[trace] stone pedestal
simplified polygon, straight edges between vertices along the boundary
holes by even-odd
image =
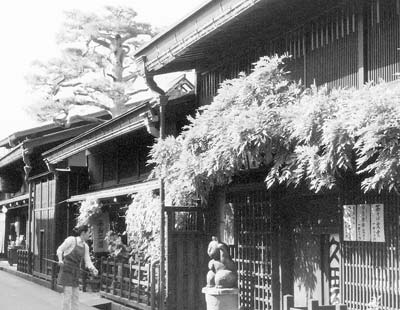
[[[238,310],[238,300],[239,290],[236,288],[227,288],[203,287],[202,291],[205,295],[207,310]]]

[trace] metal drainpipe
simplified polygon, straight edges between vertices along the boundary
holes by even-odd
[[[163,177],[160,176],[159,182],[160,186],[160,227],[160,292],[160,303],[159,310],[164,310],[165,302],[166,278],[166,255],[165,247],[166,249],[165,226],[166,222],[165,215],[165,186]],[[152,75],[148,75],[144,66],[145,79],[148,86],[157,96],[160,112],[160,129],[159,131],[161,140],[165,139],[165,111],[168,98],[163,90],[158,86],[154,80]]]
[[[28,244],[28,273],[32,275],[32,258],[33,258],[31,253],[32,251],[32,242],[33,238],[32,227],[32,218],[33,220],[32,213],[32,183],[29,179],[28,182],[28,189],[29,193],[28,204],[28,225],[29,239],[27,240]]]
[[[166,246],[165,237],[165,225],[166,221],[165,216],[165,187],[164,180],[162,176],[160,176],[160,209],[161,215],[160,220],[161,218],[160,229],[160,282],[161,288],[160,297],[161,301],[159,309],[162,310],[164,309],[165,298],[166,280],[165,273],[166,269],[165,244]],[[165,139],[165,109],[167,101],[167,97],[164,95],[159,96],[160,114],[160,139]]]

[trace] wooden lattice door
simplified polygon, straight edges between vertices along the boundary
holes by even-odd
[[[240,298],[240,308],[246,310],[260,310],[273,309],[272,296],[272,286],[273,272],[272,263],[273,259],[272,255],[273,241],[272,216],[272,209],[268,194],[266,190],[236,191],[232,190],[227,196],[226,202],[232,204],[234,210],[235,244],[232,255],[238,267]]]
[[[203,210],[198,208],[181,208],[167,207],[167,213],[168,233],[167,237],[168,241],[167,254],[167,309],[182,310],[201,310],[206,308],[204,294],[202,294],[202,289],[206,284],[206,275],[208,271],[208,265],[207,246],[208,242],[207,237],[204,231],[204,221]]]

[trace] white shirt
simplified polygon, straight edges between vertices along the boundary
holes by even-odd
[[[76,245],[80,246],[84,246],[84,256],[85,266],[91,270],[95,268],[91,260],[89,253],[89,246],[79,237],[75,237],[71,236],[67,238],[66,238],[62,244],[58,247],[57,251],[57,255],[60,261],[61,261],[63,257],[71,253]]]

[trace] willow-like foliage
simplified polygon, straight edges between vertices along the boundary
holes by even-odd
[[[211,104],[200,109],[190,123],[178,137],[170,137],[157,143],[152,149],[150,162],[156,165],[154,174],[163,177],[167,185],[167,194],[176,206],[188,204],[196,193],[205,198],[214,186],[227,184],[243,167],[244,157],[249,156],[259,163],[265,165],[266,186],[270,187],[277,183],[298,185],[305,184],[314,192],[333,188],[344,171],[363,176],[362,187],[365,191],[386,189],[397,190],[399,186],[398,175],[400,171],[399,159],[400,111],[400,82],[369,84],[359,89],[347,89],[329,90],[325,87],[305,89],[298,83],[290,80],[285,68],[285,56],[263,57],[255,64],[250,75],[240,74],[237,78],[224,81],[220,86],[218,93]]]
[[[159,197],[155,195],[149,190],[144,190],[134,195],[131,203],[126,212],[126,231],[129,241],[129,245],[131,248],[131,254],[134,254],[147,260],[157,260],[160,255],[159,251],[160,239],[160,210]]]

